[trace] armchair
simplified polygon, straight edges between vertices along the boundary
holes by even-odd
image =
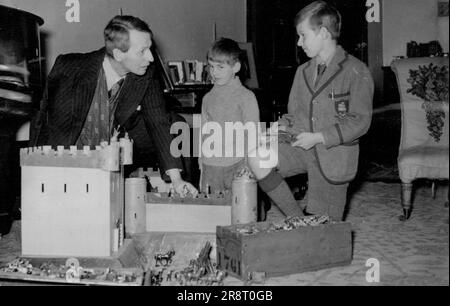
[[[394,61],[391,66],[396,76],[401,100],[401,137],[399,149],[398,162],[399,175],[402,183],[401,188],[401,201],[403,209],[403,214],[399,219],[405,221],[410,218],[412,209],[413,181],[420,178],[427,178],[433,180],[449,180],[449,115],[448,92],[448,69],[442,88],[446,86],[447,92],[446,99],[441,102],[424,103],[425,99],[419,97],[432,92],[422,92],[413,91],[411,70],[417,70],[421,67],[427,67],[431,64],[438,67],[449,66],[449,59],[440,57],[411,58]],[[429,74],[421,74],[423,84],[429,84]],[[433,198],[434,196],[434,182],[433,184]]]

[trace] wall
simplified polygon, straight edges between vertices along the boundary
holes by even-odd
[[[383,63],[383,45],[382,22],[372,22],[368,24],[368,34],[367,38],[368,42],[368,65],[375,83],[374,104],[375,108],[382,97],[383,93],[383,69],[382,71]]]
[[[439,23],[444,23],[444,27],[440,28],[445,30],[448,38],[448,17],[442,18],[437,18],[437,4],[438,0],[383,0],[383,14],[382,18],[383,32],[383,64],[386,66],[390,65],[394,57],[401,55],[406,56],[406,43],[413,40],[419,43],[425,43],[433,40],[437,40],[439,35],[440,30]],[[445,50],[448,52],[448,42]]]
[[[103,43],[102,31],[109,20],[115,15],[119,14],[121,7],[124,14],[130,14],[141,18],[148,22],[155,35],[155,40],[165,60],[193,59],[204,60],[208,48],[213,39],[213,26],[215,22],[217,37],[225,36],[240,41],[246,41],[246,0],[86,0],[79,0],[80,6],[80,23],[68,23],[65,18],[66,12],[69,8],[65,6],[67,0],[0,0],[1,4],[21,9],[37,15],[43,18],[45,22],[40,30],[45,34],[47,66],[52,67],[57,54],[72,52],[88,52],[102,47]]]

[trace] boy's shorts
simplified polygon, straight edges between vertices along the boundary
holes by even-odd
[[[201,192],[205,193],[208,191],[206,189],[209,184],[211,193],[220,192],[231,191],[234,174],[244,167],[246,164],[245,159],[244,159],[233,165],[224,167],[218,166],[213,166],[202,164],[202,169],[200,187]]]

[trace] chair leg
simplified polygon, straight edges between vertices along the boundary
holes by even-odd
[[[413,184],[411,183],[402,183],[401,186],[401,202],[403,210],[403,215],[399,217],[400,221],[406,221],[410,218],[412,210],[412,192]]]
[[[432,182],[431,191],[432,199],[435,200],[436,198],[436,181],[433,180]]]
[[[444,205],[447,209],[449,206],[449,202],[450,188],[448,185],[447,188],[447,200]]]

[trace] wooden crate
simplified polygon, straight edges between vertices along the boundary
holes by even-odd
[[[265,272],[267,277],[278,276],[322,269],[331,267],[347,265],[351,263],[352,255],[351,228],[350,223],[345,222],[331,223],[322,225],[302,227],[294,230],[266,231],[272,223],[262,222],[260,223],[252,223],[248,225],[218,226],[216,234],[217,252],[217,263],[219,268],[227,271],[233,276],[246,280],[250,272]],[[260,232],[250,235],[243,234],[237,231],[250,225],[256,227]]]

